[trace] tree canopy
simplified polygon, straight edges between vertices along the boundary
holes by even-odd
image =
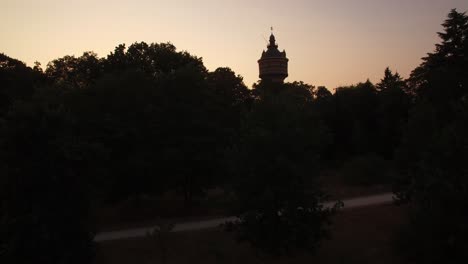
[[[444,31],[439,33],[442,42],[437,44],[434,52],[423,58],[422,64],[413,71],[409,80],[409,90],[415,94],[416,103],[409,113],[408,127],[397,155],[401,172],[400,177],[395,186],[395,190],[401,202],[411,201],[415,208],[411,212],[411,224],[406,233],[402,247],[412,244],[411,249],[405,252],[414,262],[425,263],[456,262],[467,257],[468,244],[466,240],[468,225],[467,203],[468,193],[468,175],[465,163],[468,156],[466,139],[468,106],[467,101],[468,84],[466,74],[468,70],[468,42],[468,18],[466,14],[452,10],[443,24]]]
[[[468,58],[468,16],[454,9],[450,11],[439,35],[441,40],[405,81],[395,69],[385,68],[382,79],[374,84],[369,80],[331,90],[302,82],[280,83],[260,81],[249,90],[242,77],[226,66],[209,71],[200,57],[178,50],[170,43],[154,43],[136,42],[128,46],[121,44],[103,59],[90,50],[77,57],[68,55],[51,61],[43,71],[39,63],[32,67],[0,53],[0,261],[7,263],[91,263],[94,251],[93,242],[96,221],[92,213],[95,205],[108,206],[173,193],[182,197],[187,215],[209,188],[218,187],[232,194],[233,208],[239,219],[229,225],[238,238],[267,253],[291,255],[299,251],[314,253],[321,241],[329,236],[332,217],[340,205],[325,209],[323,202],[330,197],[321,189],[320,170],[346,168],[357,180],[370,184],[386,184],[390,179],[380,172],[386,164],[395,163],[398,174],[391,177],[399,203],[410,203],[411,220],[400,245],[414,263],[454,262],[467,257],[468,245],[465,238],[468,234],[468,177],[465,163],[468,156]]]

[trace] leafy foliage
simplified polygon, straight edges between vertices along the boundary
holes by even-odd
[[[29,68],[22,62],[9,57],[0,52],[0,118],[4,117],[10,106],[17,100],[30,100],[36,89],[36,87],[44,84],[44,79],[40,71]]]
[[[233,178],[237,180],[236,188],[239,199],[238,215],[240,220],[231,223],[229,227],[236,230],[240,241],[247,241],[255,247],[270,254],[289,254],[297,250],[314,251],[320,241],[328,235],[327,225],[335,209],[323,208],[322,203],[325,197],[318,188],[311,195],[307,195],[304,185],[304,181],[313,181],[314,171],[320,153],[326,146],[328,139],[326,131],[311,110],[311,87],[301,83],[295,83],[274,87],[261,83],[255,92],[260,95],[253,105],[244,122],[240,139],[231,152]]]
[[[77,139],[73,122],[63,109],[43,106],[32,103],[17,103],[10,112],[1,131],[1,155],[4,162],[1,173],[2,181],[0,192],[2,196],[0,219],[0,259],[2,263],[90,263],[93,255],[93,228],[88,209],[89,204],[85,177],[91,155],[89,146]]]
[[[445,31],[439,34],[443,42],[437,45],[434,53],[429,53],[420,66],[413,71],[408,87],[416,96],[416,104],[410,113],[407,131],[397,155],[402,173],[401,177],[394,187],[401,202],[411,201],[413,205],[411,224],[403,239],[412,245],[411,251],[405,251],[414,262],[427,263],[456,262],[467,257],[468,247],[466,240],[468,225],[467,203],[468,193],[468,175],[465,163],[468,156],[468,144],[466,136],[468,129],[467,79],[464,73],[468,71],[467,57],[468,53],[468,17],[464,14],[452,9],[443,25]]]
[[[219,178],[225,150],[239,130],[241,113],[251,95],[239,76],[226,67],[209,74],[200,59],[185,52],[178,52],[172,44],[147,44],[142,42],[133,44],[127,49],[122,44],[105,59],[99,59],[95,53],[87,52],[80,57],[68,56],[52,61],[43,73],[37,65],[33,70],[18,61],[2,55],[1,81],[7,84],[3,91],[6,99],[0,121],[1,128],[0,141],[1,232],[0,251],[5,262],[28,263],[34,259],[42,263],[85,263],[91,261],[93,231],[89,202],[113,202],[175,189],[184,194],[188,207],[192,199],[210,185],[224,180]],[[25,78],[25,86],[19,86]]]
[[[339,207],[325,208],[321,205],[327,196],[323,194],[316,176],[319,169],[349,160],[344,167],[349,173],[349,182],[367,185],[389,181],[388,177],[378,171],[395,159],[401,173],[394,187],[400,202],[412,201],[412,222],[405,240],[413,246],[409,256],[416,262],[439,262],[465,258],[468,247],[464,239],[467,234],[467,173],[464,163],[467,156],[468,92],[468,44],[468,16],[452,9],[443,25],[444,30],[434,52],[428,54],[406,81],[387,67],[382,79],[375,85],[369,81],[335,89],[334,94],[324,87],[315,87],[302,82],[284,84],[260,82],[249,91],[241,77],[227,67],[209,72],[200,58],[178,49],[170,43],[135,42],[129,46],[119,45],[105,59],[86,51],[81,57],[65,56],[49,63],[44,72],[38,63],[34,68],[0,53],[0,261],[10,263],[90,263],[93,253],[92,239],[94,230],[89,209],[91,202],[107,203],[131,200],[175,190],[183,194],[188,213],[196,196],[201,196],[207,188],[220,185],[232,187],[238,202],[236,210],[240,220],[231,224],[239,238],[268,253],[289,254],[303,250],[314,252],[322,239],[328,236],[330,219]]]

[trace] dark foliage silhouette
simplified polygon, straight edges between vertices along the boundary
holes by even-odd
[[[10,106],[17,100],[30,100],[37,87],[43,85],[45,80],[40,71],[28,67],[22,62],[9,57],[2,53],[0,53],[0,118],[4,117]]]
[[[93,256],[93,224],[88,210],[89,205],[86,176],[86,168],[89,168],[90,147],[76,138],[74,123],[64,109],[30,102],[26,103],[16,103],[5,118],[5,122],[0,131],[1,137],[2,176],[0,190],[2,201],[0,209],[0,259],[2,263],[90,263]]]
[[[249,90],[240,76],[229,68],[206,69],[201,58],[177,49],[170,43],[153,43],[137,42],[127,46],[120,44],[106,57],[100,58],[92,51],[78,57],[67,56],[51,61],[43,71],[39,63],[32,67],[0,53],[0,262],[5,263],[91,263],[94,251],[93,236],[95,232],[93,210],[100,206],[104,207],[174,192],[183,199],[185,207],[179,215],[190,215],[207,189],[220,186],[234,194],[235,211],[241,220],[229,224],[240,239],[267,253],[291,255],[300,251],[314,252],[329,232],[330,219],[339,207],[325,208],[321,205],[328,196],[322,192],[318,176],[321,169],[340,169],[350,172],[344,180],[351,184],[367,185],[384,184],[394,179],[392,164],[398,164],[394,187],[400,203],[410,202],[411,222],[401,239],[402,250],[415,263],[455,262],[467,258],[468,246],[465,238],[468,234],[468,180],[466,171],[468,122],[468,16],[452,9],[439,34],[441,41],[413,72],[407,81],[387,67],[379,83],[364,82],[335,89],[333,93],[324,87],[316,87],[302,82],[282,83],[266,78]]]
[[[322,239],[328,236],[328,226],[331,216],[336,209],[324,209],[321,204],[326,197],[321,193],[319,187],[306,193],[305,182],[316,181],[317,163],[321,153],[329,141],[329,135],[312,110],[312,99],[311,87],[302,83],[280,84],[260,83],[253,92],[258,96],[244,120],[239,141],[230,152],[232,172],[239,200],[238,216],[240,220],[228,224],[229,229],[235,230],[239,240],[248,242],[255,247],[267,253],[276,255],[291,254],[299,249],[313,253]]]
[[[468,85],[465,73],[468,71],[468,17],[463,13],[452,10],[443,24],[444,32],[438,33],[443,42],[436,45],[435,52],[422,59],[423,63],[411,73],[408,89],[415,95],[416,104],[410,112],[407,130],[397,156],[402,175],[394,187],[400,202],[412,201],[411,222],[402,239],[402,248],[412,245],[410,250],[403,250],[414,262],[425,263],[457,262],[468,257],[468,245],[466,241],[468,226],[467,202],[468,194],[468,182],[466,166],[467,152],[468,107],[467,102]]]

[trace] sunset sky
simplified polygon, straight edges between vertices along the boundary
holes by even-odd
[[[380,80],[387,65],[406,77],[426,53],[432,51],[435,43],[439,42],[436,32],[441,30],[441,24],[450,10],[455,7],[460,11],[468,10],[468,0],[291,0],[287,1],[259,0],[39,0],[0,0],[0,51],[31,66],[35,60],[41,62],[44,68],[49,61],[67,55],[79,56],[85,51],[94,51],[103,58],[120,43],[130,44],[137,41],[154,42],[171,42],[180,50],[186,50],[192,54],[201,57],[209,70],[228,66],[243,77],[248,87],[258,80],[258,60],[273,26],[280,50],[285,49],[289,60],[289,76],[286,81],[302,81],[315,85],[324,85],[330,89],[343,85],[353,84],[368,78],[374,82]]]

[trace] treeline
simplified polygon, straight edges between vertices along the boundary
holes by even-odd
[[[355,157],[373,157],[397,162],[400,177],[395,180],[395,190],[401,202],[414,201],[414,224],[405,241],[418,244],[417,249],[407,253],[419,261],[428,249],[441,260],[466,254],[468,245],[463,238],[467,234],[468,177],[464,162],[468,159],[467,125],[468,17],[452,9],[444,25],[444,32],[439,33],[442,40],[406,81],[387,67],[380,82],[374,85],[369,81],[346,87],[338,87],[333,94],[324,87],[316,87],[300,82],[281,84],[261,82],[248,89],[240,76],[228,68],[219,68],[211,72],[206,69],[201,59],[166,43],[160,44],[135,43],[127,47],[120,45],[104,59],[91,52],[85,52],[81,57],[67,56],[51,61],[44,70],[37,63],[33,68],[0,53],[0,220],[0,259],[6,263],[84,263],[92,260],[93,219],[89,209],[92,203],[116,203],[136,196],[161,194],[172,189],[182,194],[187,208],[210,187],[221,186],[234,191],[238,201],[237,212],[241,220],[232,225],[241,238],[266,251],[282,254],[298,248],[314,250],[319,240],[328,235],[327,222],[335,210],[321,208],[320,204],[327,196],[321,192],[317,179],[318,171]]]

